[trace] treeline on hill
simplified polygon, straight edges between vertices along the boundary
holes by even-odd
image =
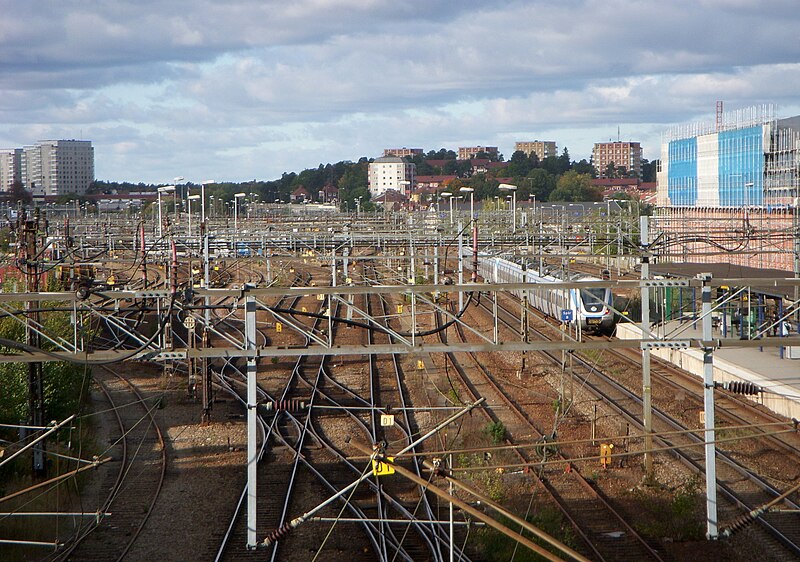
[[[558,156],[551,156],[540,161],[535,154],[527,155],[520,151],[515,152],[506,164],[501,154],[478,153],[475,157],[504,164],[491,166],[484,172],[474,173],[469,160],[458,160],[454,151],[443,149],[405,158],[416,165],[416,176],[444,175],[453,177],[447,184],[447,189],[452,192],[466,186],[473,187],[476,200],[492,199],[503,194],[497,189],[500,183],[509,182],[517,186],[517,199],[558,202],[603,200],[600,191],[592,186],[591,181],[596,175],[593,165],[585,159],[576,162],[571,160],[567,148]],[[224,182],[206,186],[206,193],[224,201],[232,201],[234,193],[243,192],[257,195],[260,203],[293,202],[292,193],[303,187],[311,201],[318,201],[323,188],[329,185],[338,188],[338,200],[342,209],[354,209],[356,199],[360,198],[365,211],[373,208],[368,189],[368,164],[374,160],[363,157],[356,162],[344,161],[333,164],[321,164],[316,168],[308,168],[298,173],[285,171],[279,179],[268,181],[255,180],[240,183]],[[91,193],[122,193],[134,191],[155,191],[156,185],[95,181]],[[642,161],[642,181],[655,181],[656,162]],[[629,173],[624,167],[610,167],[605,172],[605,177],[627,177]],[[200,186],[189,183],[193,190]]]

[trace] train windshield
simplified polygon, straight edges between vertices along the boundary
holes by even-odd
[[[581,297],[585,305],[597,304],[598,305],[603,304],[605,299],[605,288],[591,288],[589,289],[581,289]]]

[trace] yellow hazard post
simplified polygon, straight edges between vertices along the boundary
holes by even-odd
[[[600,444],[600,462],[603,468],[607,468],[611,465],[612,459],[612,452],[614,445],[612,444]]]
[[[372,471],[374,476],[382,476],[394,474],[395,470],[391,464],[394,462],[394,457],[385,457],[387,462],[380,461],[373,459],[372,462]]]

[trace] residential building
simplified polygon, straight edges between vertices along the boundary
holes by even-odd
[[[418,155],[423,155],[423,148],[408,148],[404,147],[402,148],[392,148],[384,149],[383,156],[411,157]]]
[[[300,184],[290,195],[290,202],[303,203],[312,201],[312,197],[310,191],[304,186]]]
[[[463,160],[469,160],[477,157],[478,153],[484,153],[491,156],[497,157],[499,153],[498,147],[480,146],[473,147],[458,147],[458,159]]]
[[[723,262],[732,264],[791,271],[795,269],[795,238],[800,177],[800,116],[778,119],[773,106],[765,105],[728,112],[719,111],[714,122],[679,125],[672,128],[662,136],[660,168],[657,174],[657,226],[681,243],[671,247],[679,247],[695,261],[707,263]]]
[[[394,190],[409,198],[415,182],[415,165],[406,161],[402,158],[397,156],[385,156],[376,159],[369,164],[368,175],[368,185],[372,198],[379,196],[388,190]]]
[[[609,177],[608,170],[609,164],[613,164],[615,170],[623,166],[628,174],[640,178],[641,176],[641,169],[642,151],[640,142],[631,142],[615,141],[617,142],[595,143],[592,152],[592,161],[598,177]]]
[[[327,182],[320,191],[319,189],[318,196],[318,201],[324,203],[334,203],[338,201],[338,195],[339,189],[335,186]]]
[[[22,149],[21,168],[21,177],[24,187],[32,192],[34,196],[71,194],[84,195],[94,180],[94,152],[90,141],[68,140],[44,140]]]
[[[22,182],[21,164],[22,158],[22,149],[18,148],[13,148],[9,149],[0,149],[0,191],[9,191],[15,182]]]
[[[556,143],[553,141],[536,141],[527,141],[515,142],[515,152],[519,151],[523,152],[527,155],[536,154],[540,162],[549,156],[558,157]]]
[[[438,193],[440,191],[446,190],[448,184],[458,177],[454,175],[421,175],[416,177],[416,185],[414,191],[415,194],[422,193],[426,195]]]

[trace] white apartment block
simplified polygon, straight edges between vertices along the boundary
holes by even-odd
[[[409,196],[415,180],[415,165],[395,156],[385,156],[376,159],[369,164],[368,175],[368,184],[370,193],[373,199],[389,190],[395,190],[407,196]]]
[[[0,149],[0,191],[9,191],[15,182],[22,182],[21,167],[22,149],[16,148],[10,149]]]
[[[515,142],[515,152],[518,151],[524,152],[528,157],[532,154],[536,154],[540,162],[541,161],[548,157],[552,156],[554,157],[558,156],[555,141],[522,141],[520,142]]]
[[[21,165],[23,186],[35,195],[44,195],[85,194],[94,179],[94,155],[91,141],[67,140],[45,140],[23,148]]]

